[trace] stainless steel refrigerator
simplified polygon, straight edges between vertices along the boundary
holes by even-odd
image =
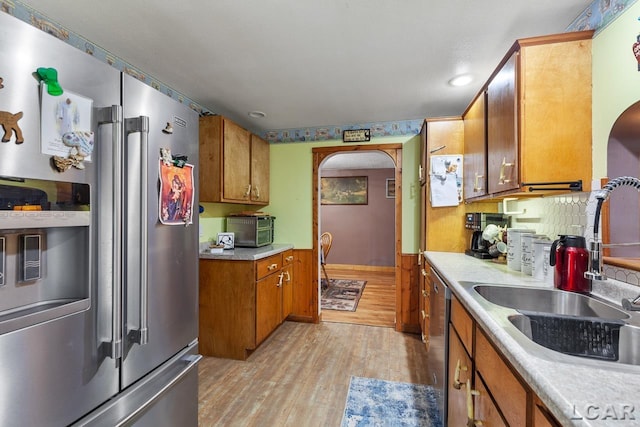
[[[197,426],[198,300],[198,222],[197,207],[198,114],[183,104],[44,32],[0,11],[0,268],[0,426],[132,425],[167,426]]]

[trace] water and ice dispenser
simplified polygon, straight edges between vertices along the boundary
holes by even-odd
[[[0,333],[12,330],[85,308],[89,305],[90,259],[90,238],[91,212],[89,206],[89,184],[33,179],[0,177]]]

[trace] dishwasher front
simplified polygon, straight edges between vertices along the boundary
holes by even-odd
[[[436,392],[436,397],[444,427],[447,425],[447,406],[448,350],[448,326],[450,314],[451,292],[435,269],[430,268],[430,311],[428,357],[427,365],[432,378],[432,386]]]

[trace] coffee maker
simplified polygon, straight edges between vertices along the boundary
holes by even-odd
[[[488,213],[477,212],[473,213],[465,213],[465,228],[473,231],[470,240],[469,248],[465,250],[465,254],[482,259],[489,259],[494,257],[489,254],[488,250],[491,244],[482,237],[483,231],[488,225],[493,224],[504,228],[509,226],[510,216],[499,213]]]

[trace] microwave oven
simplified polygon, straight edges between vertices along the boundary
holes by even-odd
[[[227,226],[227,232],[234,232],[234,243],[236,247],[259,247],[269,245],[273,243],[274,233],[274,223],[275,217],[271,216],[259,216],[250,215],[246,216],[231,216],[226,218]]]

